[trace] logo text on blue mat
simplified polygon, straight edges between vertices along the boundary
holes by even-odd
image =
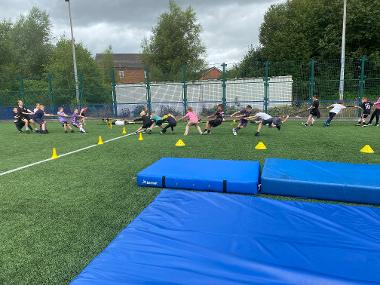
[[[142,183],[146,185],[154,185],[154,186],[158,185],[158,182],[156,181],[149,181],[143,180]]]

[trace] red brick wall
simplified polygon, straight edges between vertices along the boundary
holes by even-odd
[[[200,79],[201,80],[218,79],[220,78],[222,74],[221,71],[216,68],[214,68],[209,70],[205,73],[204,73]]]
[[[125,84],[129,83],[130,84],[136,83],[140,83],[144,82],[144,69],[130,69],[126,68],[128,69],[123,69],[124,73],[124,78],[118,76],[118,83]]]

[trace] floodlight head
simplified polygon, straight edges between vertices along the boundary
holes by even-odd
[[[65,2],[69,2],[71,0],[65,0]]]

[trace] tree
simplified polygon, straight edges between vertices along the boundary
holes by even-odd
[[[103,52],[103,56],[101,60],[98,64],[103,76],[103,82],[106,84],[111,84],[112,82],[112,74],[114,66],[113,55],[112,47],[111,45]],[[117,81],[118,74],[116,73],[114,74],[115,78],[115,81]]]
[[[54,97],[55,104],[75,104],[75,84],[73,70],[72,50],[71,41],[62,38],[57,43],[48,65],[47,66],[47,71],[51,73],[53,77],[53,83]],[[99,70],[98,66],[88,50],[81,44],[76,44],[76,51],[78,71],[81,88],[84,92],[82,99],[83,104],[100,103],[108,103],[112,101],[111,92],[111,88],[103,83],[101,71]]]
[[[197,21],[196,15],[193,9],[189,6],[187,9],[183,10],[175,3],[177,2],[171,0],[169,3],[169,11],[160,15],[157,25],[152,30],[153,34],[150,39],[145,39],[142,44],[144,63],[151,67],[152,70],[155,71],[159,79],[175,79],[180,72],[182,66],[186,64],[190,74],[201,70],[204,66],[204,61],[201,57],[205,55],[206,50],[200,39],[201,26]]]
[[[16,67],[13,62],[14,58],[14,54],[11,43],[10,39],[10,35],[12,28],[12,24],[7,21],[2,21],[0,24],[0,82],[0,86],[4,89],[12,88],[12,82],[14,85],[14,81],[16,72]]]
[[[282,4],[272,5],[266,13],[260,31],[260,42],[262,46],[262,51],[265,58],[272,61],[296,60],[301,60],[308,59],[312,57],[319,59],[338,59],[340,55],[341,36],[343,5],[343,0],[317,0],[313,1],[303,0],[290,0]],[[369,56],[378,50],[380,45],[380,41],[378,36],[380,32],[380,23],[378,13],[380,9],[380,1],[354,0],[356,1],[348,1],[346,45],[346,53],[348,57],[358,57],[364,54]]]
[[[12,48],[15,54],[14,61],[18,68],[20,73],[25,77],[36,79],[40,79],[44,73],[44,69],[49,60],[52,50],[52,46],[50,42],[51,34],[51,23],[48,14],[44,11],[42,11],[35,7],[34,6],[28,14],[28,15],[20,17],[13,26],[10,37]]]

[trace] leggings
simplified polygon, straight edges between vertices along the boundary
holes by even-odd
[[[165,133],[168,128],[170,127],[173,132],[174,130],[175,125],[176,127],[176,123],[170,123],[168,124],[164,127],[162,131]]]
[[[330,124],[334,117],[335,117],[336,113],[330,112],[329,114],[329,118],[327,119],[325,123],[326,125]]]
[[[380,124],[379,123],[380,109],[375,109],[372,114],[370,119],[369,123],[370,125],[375,117],[376,117],[376,124]]]

